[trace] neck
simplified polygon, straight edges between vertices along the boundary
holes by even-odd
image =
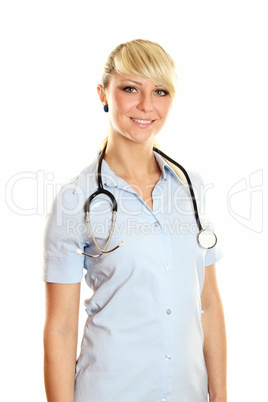
[[[154,156],[153,149],[153,144],[151,140],[145,143],[138,143],[122,137],[116,141],[112,138],[109,138],[104,158],[112,170],[119,176],[123,178],[139,179],[159,171],[159,168]]]

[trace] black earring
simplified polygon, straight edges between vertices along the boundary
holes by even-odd
[[[105,113],[106,111],[106,114],[109,110],[108,105],[105,104],[103,107]]]

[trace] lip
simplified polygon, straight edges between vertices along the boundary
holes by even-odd
[[[147,119],[149,118],[145,119],[137,118],[130,117],[131,121],[135,124],[141,127],[148,127],[152,124],[153,124],[155,120]]]

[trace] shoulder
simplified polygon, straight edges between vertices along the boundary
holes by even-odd
[[[96,186],[96,165],[97,163],[96,158],[91,164],[82,170],[79,174],[68,181],[61,186],[54,200],[51,213],[58,211],[63,211],[67,212],[72,211],[78,211],[83,208],[83,204],[86,197],[87,198],[91,192],[95,190]]]
[[[199,207],[202,211],[205,201],[205,186],[202,175],[198,172],[193,170],[188,170],[190,171],[187,171],[190,178],[195,197]]]
[[[63,184],[60,190],[60,194],[67,196],[72,194],[75,195],[85,194],[91,192],[97,186],[96,177],[97,161],[96,157],[92,162],[92,163],[83,169],[78,175],[74,177],[70,180]]]
[[[189,170],[188,172],[188,176],[189,175],[193,185],[197,185],[201,183],[203,183],[203,179],[202,175],[198,172],[194,170]]]

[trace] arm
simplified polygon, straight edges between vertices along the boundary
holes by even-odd
[[[48,402],[74,402],[74,380],[75,374],[78,328],[79,305],[80,297],[80,283],[70,284],[66,284],[46,283],[46,319],[44,329],[44,374],[46,393]]]
[[[226,379],[226,336],[224,314],[221,299],[219,292],[217,281],[215,264],[205,268],[205,278],[201,298],[202,308],[204,312],[202,315],[202,324],[204,335],[204,353],[208,374],[208,381],[210,402],[227,402]]]

